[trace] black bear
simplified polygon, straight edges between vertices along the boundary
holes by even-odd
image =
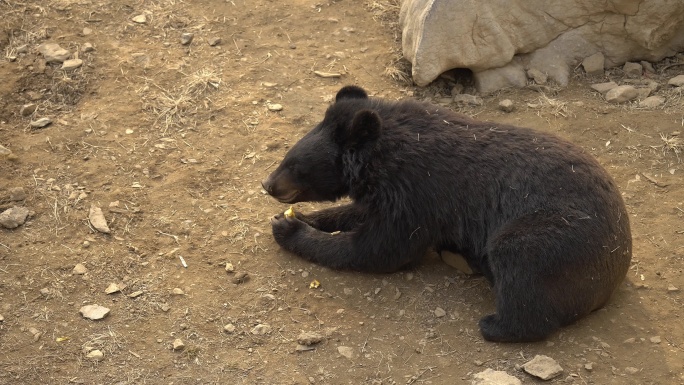
[[[262,184],[267,192],[281,202],[333,201],[348,195],[353,203],[308,214],[296,213],[294,217],[278,214],[271,219],[274,238],[281,247],[313,262],[332,268],[389,273],[420,259],[430,247],[461,253],[473,268],[483,273],[493,286],[496,299],[496,313],[484,317],[478,322],[484,338],[491,341],[514,342],[542,340],[561,326],[567,325],[604,305],[625,276],[630,263],[632,244],[628,214],[617,186],[598,162],[581,148],[552,135],[528,129],[501,124],[475,121],[443,108],[415,101],[392,102],[369,97],[363,88],[347,85],[337,93],[335,102],[327,109],[323,120],[291,148],[275,171]]]

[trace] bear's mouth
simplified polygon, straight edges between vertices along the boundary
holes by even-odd
[[[275,197],[279,202],[284,203],[297,203],[296,198],[301,194],[301,190],[294,190],[292,191],[286,195]]]

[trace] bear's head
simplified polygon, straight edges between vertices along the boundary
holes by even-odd
[[[262,182],[263,188],[272,196],[283,203],[294,203],[306,201],[334,201],[349,194],[351,180],[349,175],[359,173],[350,170],[344,159],[356,158],[373,144],[381,133],[381,118],[372,108],[372,103],[365,90],[356,86],[345,86],[337,94],[334,103],[327,109],[324,119],[289,150],[276,170]]]

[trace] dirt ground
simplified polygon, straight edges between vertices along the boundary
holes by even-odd
[[[400,45],[395,6],[390,2],[235,0],[111,0],[0,0],[0,144],[14,153],[0,158],[0,210],[22,205],[31,211],[28,221],[16,229],[0,229],[0,384],[467,384],[485,368],[505,371],[527,383],[541,382],[518,369],[537,354],[551,356],[565,371],[549,382],[587,384],[684,384],[684,261],[684,172],[681,134],[684,123],[683,92],[666,86],[667,79],[684,72],[675,57],[664,60],[649,77],[664,86],[655,93],[667,99],[662,108],[642,109],[635,103],[611,105],[588,87],[591,82],[624,80],[620,69],[598,79],[587,79],[579,71],[569,88],[507,90],[484,98],[483,105],[466,107],[450,104],[451,82],[445,78],[426,88],[416,88],[400,80],[405,65],[397,61]],[[524,125],[563,136],[592,152],[617,180],[630,212],[634,239],[633,265],[610,305],[542,342],[530,344],[496,344],[483,341],[476,326],[479,318],[494,311],[493,293],[483,278],[467,276],[430,254],[413,270],[383,276],[334,271],[309,264],[279,249],[272,239],[268,217],[287,208],[265,194],[259,185],[293,143],[317,122],[338,89],[345,84],[360,84],[373,95],[394,99],[413,97],[442,103],[480,119]],[[43,42],[56,42],[83,60],[81,68],[63,72],[58,64],[46,64],[36,47]],[[102,208],[112,234],[98,233],[87,221],[91,205]],[[94,303],[111,309],[106,319],[95,321],[81,317],[80,307]],[[318,333],[324,338],[310,350],[298,349],[297,337],[304,331]],[[518,107],[511,113],[500,112],[497,102],[508,97]],[[10,188],[24,189],[27,198],[11,203]],[[28,123],[47,116],[53,124],[36,130]],[[23,117],[20,108],[32,102],[38,109]],[[191,44],[181,45],[181,33],[194,33]],[[317,76],[314,71],[341,74],[334,78]],[[310,211],[315,205],[299,204],[295,210]],[[121,290],[107,295],[109,284],[117,284]],[[85,274],[73,273],[78,263],[87,268]],[[180,339],[185,347],[173,350],[174,340]],[[95,51],[83,52],[85,43],[93,44]],[[144,14],[144,24],[132,19]]]

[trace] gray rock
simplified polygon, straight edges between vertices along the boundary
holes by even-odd
[[[184,45],[188,45],[192,42],[194,38],[194,35],[195,34],[186,32],[187,33],[182,33],[181,38],[181,44]]]
[[[131,19],[136,23],[143,24],[147,23],[147,19],[145,14],[141,14],[139,15],[135,16]]]
[[[503,371],[495,371],[489,368],[484,371],[473,375],[472,385],[521,385],[521,381],[517,378],[508,374]]]
[[[298,344],[306,346],[309,346],[320,343],[324,338],[321,334],[314,332],[301,332],[297,339]]]
[[[614,88],[618,87],[618,84],[612,81],[609,82],[592,84],[591,88],[600,93],[604,95],[609,91],[613,89]]]
[[[87,53],[91,52],[95,50],[93,45],[90,43],[86,43],[82,46],[81,50],[82,52]]]
[[[213,37],[208,40],[208,44],[211,46],[216,46],[221,44],[222,43],[222,39],[219,37]]]
[[[97,305],[87,305],[82,307],[81,307],[79,311],[83,317],[93,320],[98,320],[102,319],[108,315],[111,309]]]
[[[501,110],[508,113],[512,112],[515,108],[515,106],[513,102],[509,99],[505,99],[505,100],[500,101],[498,105],[500,110]]]
[[[434,315],[438,318],[442,318],[442,317],[446,316],[446,311],[443,309],[439,307],[437,307],[434,311]]]
[[[21,201],[25,199],[26,199],[27,195],[23,187],[14,187],[9,190],[10,198],[9,196],[10,201]]]
[[[273,111],[279,111],[283,110],[283,106],[280,104],[276,103],[272,103],[267,105],[268,110]]]
[[[26,117],[31,115],[36,111],[37,107],[37,105],[33,103],[28,103],[30,104],[25,104],[21,107],[20,112],[21,116]]]
[[[29,125],[33,128],[43,128],[51,124],[52,122],[50,118],[44,117],[34,121],[30,122]]]
[[[605,58],[602,52],[598,52],[588,57],[583,60],[582,65],[587,75],[592,76],[602,76],[604,73]]]
[[[61,63],[68,59],[72,55],[68,50],[64,49],[56,43],[43,43],[37,47],[38,51],[42,54],[45,59],[47,63]]]
[[[8,156],[12,154],[12,151],[9,149],[1,145],[0,146],[0,156]]]
[[[61,68],[63,70],[73,70],[82,66],[83,62],[81,59],[71,59],[63,62],[63,64]]]
[[[661,106],[665,103],[665,99],[663,97],[659,96],[650,96],[646,98],[639,102],[639,107],[646,108],[656,108]]]
[[[625,370],[626,373],[632,375],[633,375],[639,372],[639,369],[634,367],[626,367]]]
[[[643,68],[641,64],[632,62],[626,62],[623,67],[623,72],[624,72],[626,76],[633,78],[637,78],[641,77],[643,72]]]
[[[613,103],[621,103],[629,101],[637,98],[639,94],[636,88],[632,86],[628,85],[622,85],[612,89],[606,93],[606,101]]]
[[[536,84],[540,84],[541,85],[546,83],[548,79],[548,75],[547,75],[539,70],[534,68],[532,68],[527,71],[527,74],[528,78],[533,79]]]
[[[655,336],[650,338],[650,342],[656,344],[660,344],[661,342],[661,337],[659,336]]]
[[[638,94],[637,98],[640,100],[643,100],[647,98],[651,95],[652,90],[649,88],[637,88],[637,92]]]
[[[548,380],[556,377],[560,375],[563,371],[562,367],[554,360],[548,356],[542,355],[536,355],[532,360],[524,364],[523,368],[527,373],[542,379],[543,380]]]
[[[682,74],[670,79],[668,82],[668,86],[669,85],[677,87],[684,86],[684,74]]]
[[[224,325],[223,330],[227,333],[231,334],[235,332],[236,328],[232,323],[231,323]]]
[[[16,228],[24,224],[29,214],[29,210],[24,207],[15,206],[11,208],[6,210],[0,214],[0,226],[10,229]]]
[[[468,105],[479,106],[483,104],[483,99],[477,96],[466,94],[459,94],[453,97],[453,101],[458,104],[464,104]]]

